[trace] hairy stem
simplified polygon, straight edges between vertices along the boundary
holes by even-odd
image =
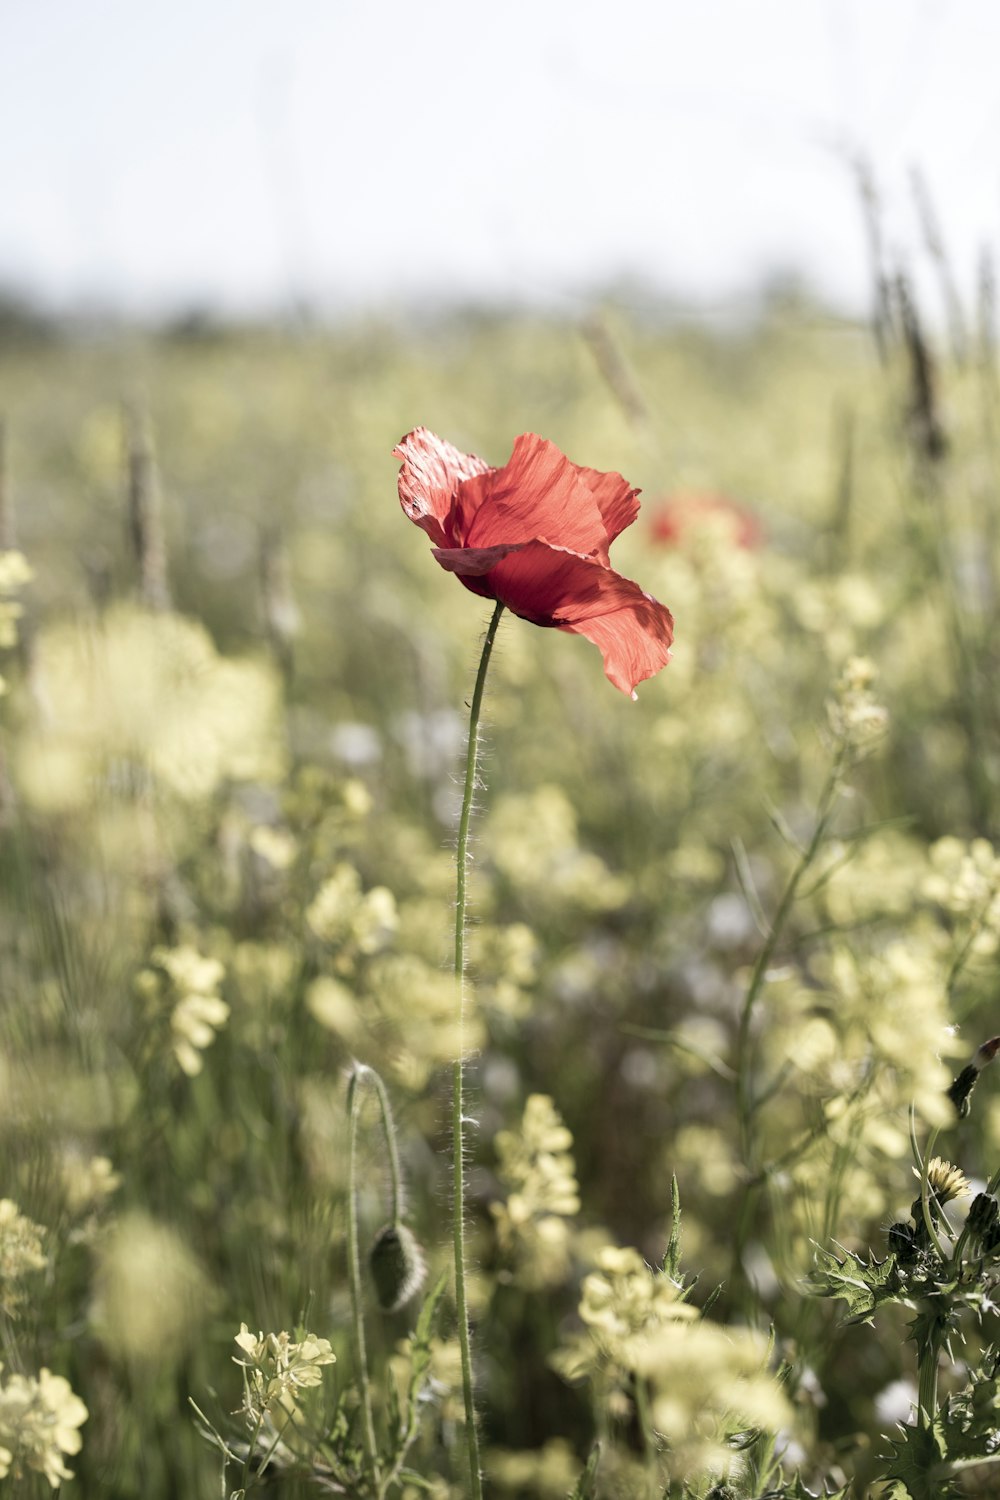
[[[464,1122],[463,1095],[465,983],[465,949],[468,845],[471,816],[478,771],[480,717],[488,667],[496,633],[504,606],[498,601],[485,636],[471,704],[464,790],[458,835],[455,946],[454,962],[458,1000],[459,1044],[453,1066],[452,1125],[453,1178],[453,1235],[457,1318],[460,1344],[466,1433],[470,1470],[472,1500],[482,1500],[482,1482],[474,1402],[472,1365],[466,1282],[464,1205]]]
[[[361,1105],[361,1081],[378,1077],[364,1065],[356,1065],[350,1080],[348,1094],[349,1140],[348,1207],[348,1261],[354,1352],[362,1413],[362,1437],[366,1469],[372,1494],[378,1494],[379,1472],[363,1316],[358,1228],[356,1151],[358,1123]],[[394,1170],[399,1171],[393,1155]]]

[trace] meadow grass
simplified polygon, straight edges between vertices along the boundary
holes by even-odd
[[[881,357],[867,330],[800,305],[729,332],[640,323],[619,308],[586,325],[483,315],[331,331],[233,330],[198,338],[126,332],[1,348],[0,613],[0,890],[0,1463],[14,1492],[145,1499],[248,1494],[470,1495],[452,1283],[450,1089],[460,1046],[453,980],[455,856],[469,701],[489,609],[438,569],[396,503],[393,443],[418,422],[499,464],[520,431],[540,431],[581,464],[622,473],[644,490],[640,520],[616,544],[615,564],[674,611],[675,660],[628,703],[583,640],[505,617],[491,664],[468,884],[465,1173],[472,1361],[487,1496],[732,1497],[976,1493],[999,1440],[991,1300],[1000,1110],[980,1045],[993,1035],[1000,922],[997,657],[1000,477],[995,353],[987,333],[956,356],[927,345],[911,303],[899,298]]]

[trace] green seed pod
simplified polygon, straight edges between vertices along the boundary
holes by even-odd
[[[369,1255],[369,1262],[379,1305],[384,1312],[395,1312],[405,1305],[418,1291],[424,1280],[426,1268],[422,1250],[411,1230],[401,1223],[384,1225],[375,1235]]]

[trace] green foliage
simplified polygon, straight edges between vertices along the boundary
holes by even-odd
[[[810,1288],[816,1295],[836,1298],[846,1302],[848,1310],[847,1323],[874,1323],[874,1311],[881,1305],[907,1299],[907,1288],[897,1271],[895,1257],[891,1255],[880,1261],[872,1255],[867,1259],[846,1249],[841,1259],[835,1253],[816,1246],[815,1268],[809,1279]]]

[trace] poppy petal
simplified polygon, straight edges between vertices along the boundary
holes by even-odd
[[[438,546],[446,547],[453,540],[452,517],[456,496],[463,481],[488,473],[491,467],[475,455],[465,454],[424,427],[418,427],[401,439],[392,453],[403,460],[398,479],[398,492],[401,506],[410,519],[424,530]]]
[[[461,541],[477,549],[499,543],[526,542],[542,537],[551,544],[585,555],[607,551],[608,534],[598,503],[590,486],[582,479],[580,470],[554,444],[534,434],[523,434],[516,439],[510,460],[504,467],[463,485],[461,499],[464,527]]]
[[[394,451],[403,461],[398,484],[402,509],[431,536],[437,562],[477,595],[497,600],[532,623],[583,635],[599,647],[609,681],[634,696],[634,685],[660,670],[669,660],[674,625],[668,609],[611,568],[608,552],[611,542],[637,517],[639,492],[618,473],[605,473],[573,464],[555,445],[530,432],[517,438],[509,462],[498,470],[465,453],[420,427],[404,437]]]
[[[610,546],[620,533],[635,521],[641,508],[637,496],[642,492],[637,488],[632,486],[618,472],[603,472],[575,465],[581,478],[591,491],[600,511],[606,530],[606,545]]]
[[[583,635],[600,648],[609,680],[622,691],[631,694],[636,684],[660,670],[669,660],[674,624],[669,610],[645,593],[639,585],[617,573],[599,559],[582,556],[537,539],[513,550],[482,578],[481,590],[506,604],[515,613],[539,625],[547,625]]]
[[[461,577],[471,576],[480,577],[496,567],[506,556],[523,548],[526,543],[508,543],[485,547],[476,547],[432,548],[432,554],[443,568]]]
[[[619,603],[610,612],[559,626],[566,632],[580,634],[597,646],[603,657],[605,674],[613,685],[634,698],[636,685],[660,671],[670,659],[670,647],[673,637],[673,620],[669,610],[630,581],[622,579],[629,587],[631,597]]]

